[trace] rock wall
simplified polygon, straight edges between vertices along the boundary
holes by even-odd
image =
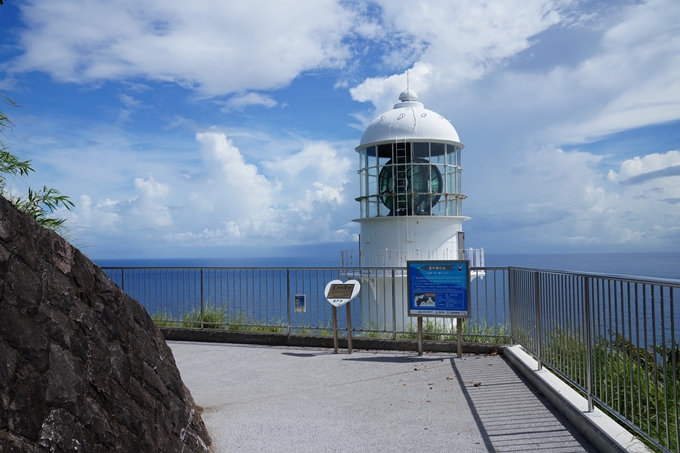
[[[213,451],[210,438],[189,392],[182,382],[171,351],[143,307],[120,290],[98,267],[54,232],[41,227],[31,218],[19,212],[0,196],[0,453],[21,452],[202,452]]]

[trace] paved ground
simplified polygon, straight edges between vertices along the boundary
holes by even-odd
[[[536,394],[501,356],[467,355],[459,359],[450,354],[434,353],[419,357],[412,352],[366,351],[336,354],[325,349],[249,346],[229,344],[169,342],[184,381],[198,405],[204,408],[203,417],[219,452],[488,452],[597,452],[544,398]]]

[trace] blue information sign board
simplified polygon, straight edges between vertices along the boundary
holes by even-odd
[[[469,305],[470,299],[469,291],[470,277],[469,260],[451,260],[449,261],[408,261],[407,266],[409,305],[408,310],[410,316],[419,317],[423,316],[450,317],[462,318],[471,316]]]

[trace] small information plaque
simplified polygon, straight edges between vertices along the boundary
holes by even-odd
[[[295,294],[294,298],[294,302],[295,312],[306,312],[306,295],[304,294]]]
[[[331,284],[327,297],[327,298],[338,299],[351,299],[352,295],[355,285],[353,284]]]
[[[356,280],[349,280],[343,283],[341,280],[333,280],[326,285],[325,290],[325,297],[333,306],[338,307],[346,304],[357,296],[360,290],[361,284]]]

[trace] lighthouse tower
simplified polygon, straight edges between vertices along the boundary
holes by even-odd
[[[380,266],[405,266],[407,260],[458,259],[463,257],[460,252],[465,247],[462,223],[470,218],[462,216],[462,200],[466,198],[461,191],[461,151],[464,147],[453,125],[441,115],[425,108],[413,90],[403,91],[394,107],[370,122],[356,150],[360,157],[359,175],[360,179],[360,218],[354,220],[360,223],[360,265],[365,267]]]

